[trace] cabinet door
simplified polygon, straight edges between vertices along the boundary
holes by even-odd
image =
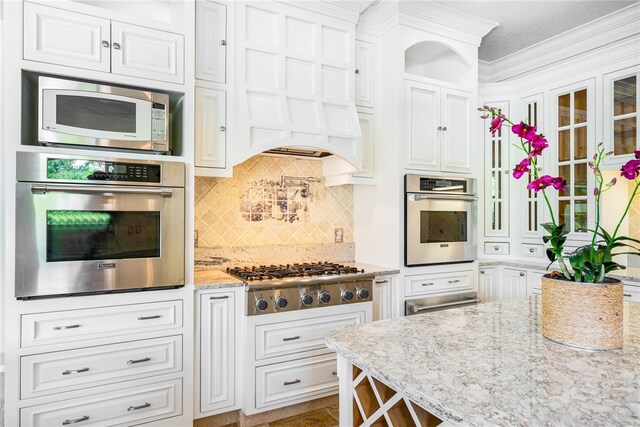
[[[375,278],[374,282],[373,295],[373,321],[388,319],[392,318],[393,296],[392,292],[394,279],[392,276],[383,276]]]
[[[607,150],[613,151],[613,156],[608,159],[608,163],[622,163],[633,158],[633,151],[640,149],[640,137],[637,130],[640,119],[640,92],[639,88],[640,78],[640,67],[636,66],[604,75],[604,139]]]
[[[481,268],[479,272],[480,273],[478,285],[478,296],[482,303],[496,301],[500,299],[499,279],[498,270],[494,266],[489,268]]]
[[[494,136],[486,129],[483,134],[485,142],[484,146],[485,150],[485,225],[484,229],[486,237],[509,237],[509,193],[510,171],[509,155],[510,147],[510,130],[506,129],[496,132]],[[484,102],[498,109],[502,113],[509,116],[509,102]]]
[[[113,21],[112,26],[112,73],[164,81],[183,84],[184,80],[184,39],[182,35],[126,24]]]
[[[224,168],[226,164],[226,94],[224,91],[200,88],[197,87],[195,93],[196,97],[195,162],[195,167],[203,167]]]
[[[235,294],[231,292],[222,292],[218,293],[200,294],[200,355],[201,359],[200,366],[200,411],[204,413],[229,407],[235,405],[235,368],[234,364],[235,358]]]
[[[406,167],[410,169],[429,170],[440,171],[440,139],[439,134],[443,132],[438,130],[439,125],[440,95],[440,87],[434,86],[409,81],[405,81],[405,145]]]
[[[374,115],[366,113],[359,112],[358,115],[360,125],[362,132],[362,142],[363,164],[362,171],[353,174],[354,177],[369,178],[374,178],[374,154],[375,150],[374,137]]]
[[[501,299],[507,301],[521,299],[527,297],[527,274],[525,270],[521,270],[506,268],[503,269],[503,278],[501,286],[502,290]]]
[[[529,276],[527,292],[527,296],[536,295],[541,295],[541,284],[542,276],[549,273],[546,271],[529,271],[528,277]]]
[[[526,189],[527,185],[535,178],[526,175],[514,184],[519,195],[525,195],[525,200],[524,211],[519,215],[521,219],[521,236],[524,238],[531,238],[540,239],[542,235],[542,227],[539,225],[545,221],[545,206],[541,193]],[[544,99],[543,94],[537,94],[522,99],[521,101],[526,123],[537,126],[539,130],[545,129],[545,125],[543,121],[544,115]],[[537,164],[538,174],[543,175],[543,166],[544,156],[538,156],[536,160]],[[524,153],[518,150],[514,164],[519,162],[524,157]]]
[[[472,173],[473,169],[472,164],[472,159],[474,156],[474,145],[472,140],[471,127],[471,114],[472,110],[471,101],[471,94],[464,92],[447,89],[442,89],[442,116],[438,126],[442,126],[441,135],[442,154],[441,167],[441,171],[468,173]]]
[[[106,72],[110,72],[110,24],[109,20],[35,4],[24,2],[24,59]]]
[[[226,6],[222,4],[209,1],[200,1],[196,3],[196,78],[206,80],[222,83],[226,82],[226,30]]]
[[[374,107],[374,60],[375,48],[374,44],[356,39],[355,46],[356,75],[355,82],[355,97],[356,105],[367,107]]]

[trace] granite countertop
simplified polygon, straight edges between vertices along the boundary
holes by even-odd
[[[496,259],[479,259],[478,264],[479,268],[499,265],[517,268],[524,268],[531,269],[546,270],[549,262],[542,261],[524,260],[504,259],[506,260]],[[623,270],[618,270],[610,274],[607,274],[607,277],[612,277],[624,281],[640,282],[640,267],[630,266]],[[558,270],[557,264],[553,264],[549,271]]]
[[[537,296],[525,300],[482,304],[475,307],[462,308],[345,327],[330,333],[327,338],[328,347],[345,357],[349,362],[370,373],[438,417],[455,425],[479,426],[498,425],[522,426],[563,425],[567,426],[590,425],[640,425],[640,304],[625,303],[624,350],[601,352],[584,351],[554,343],[542,337],[540,330],[541,300]]]

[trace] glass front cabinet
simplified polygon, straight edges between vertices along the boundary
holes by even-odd
[[[638,107],[640,103],[640,92],[638,88],[640,77],[640,67],[636,66],[605,75],[603,80],[604,90],[604,142],[608,151],[614,151],[613,156],[608,159],[610,164],[621,164],[632,158],[634,150],[640,150],[640,140],[637,129],[640,118],[640,111]]]
[[[484,229],[486,238],[509,237],[509,208],[508,204],[511,163],[509,159],[510,143],[510,130],[506,127],[499,131],[493,136],[489,131],[490,119],[484,122],[485,127],[483,131],[485,154],[485,220]],[[486,104],[497,108],[509,118],[509,102],[503,102],[487,102]]]

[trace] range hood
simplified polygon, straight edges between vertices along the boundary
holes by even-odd
[[[262,153],[320,158],[325,159],[333,154],[358,169],[362,168],[362,133],[355,103],[355,25],[357,14],[337,13],[333,16],[315,11],[302,9],[307,2],[296,2],[296,7],[284,2],[242,2],[235,49],[238,72],[236,78],[237,97],[232,101],[235,110],[234,139],[235,164]],[[353,16],[353,20],[344,17]]]

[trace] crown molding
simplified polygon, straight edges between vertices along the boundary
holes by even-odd
[[[536,73],[572,58],[578,58],[614,43],[640,34],[640,2],[543,41],[532,46],[491,62],[479,61],[479,71],[480,83],[497,82],[520,79],[530,74]],[[640,53],[640,45],[638,45],[636,54]]]
[[[309,0],[297,0],[293,1],[289,0],[276,0],[280,3],[317,13],[354,24],[358,21],[360,14],[357,8],[351,7],[349,1],[323,0],[319,1]]]

